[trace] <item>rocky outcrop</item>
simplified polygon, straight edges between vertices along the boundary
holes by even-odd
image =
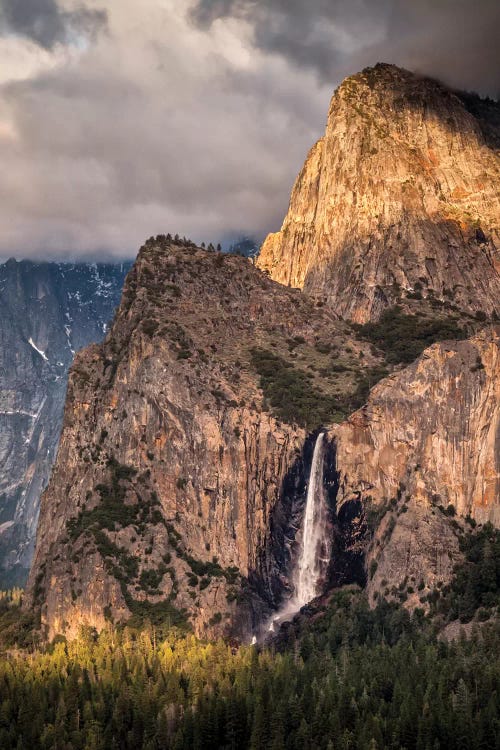
[[[306,405],[315,386],[329,398],[349,381],[355,390],[357,372],[375,362],[367,346],[354,341],[349,329],[332,314],[314,306],[303,294],[272,282],[245,258],[214,253],[162,237],[146,242],[125,285],[122,301],[112,328],[103,345],[90,347],[77,356],[70,375],[63,430],[56,464],[42,502],[35,557],[28,587],[28,606],[42,604],[42,621],[50,632],[74,634],[83,621],[101,628],[107,617],[116,620],[160,616],[179,623],[186,617],[200,634],[241,632],[260,616],[256,609],[270,605],[275,588],[265,579],[278,573],[268,567],[262,552],[269,543],[270,516],[281,495],[284,480],[301,455],[306,429],[269,413],[254,360],[255,348],[268,353],[287,375],[295,372],[283,400],[292,402],[307,381]],[[332,369],[332,348],[349,363],[337,372]],[[247,591],[251,579],[254,590],[239,604],[241,592]]]
[[[68,370],[76,350],[103,337],[119,299],[124,277],[130,265],[34,263],[27,261],[10,260],[0,266],[0,589],[25,583],[34,548],[40,496],[46,484],[55,455],[61,426]]]
[[[500,525],[500,327],[491,326],[467,341],[438,343],[427,349],[415,363],[379,383],[372,391],[366,405],[333,431],[339,480],[337,508],[353,501],[361,501],[365,514],[372,519],[375,536],[367,558],[367,569],[372,572],[368,588],[373,598],[375,592],[386,594],[404,584],[412,589],[409,604],[418,605],[420,595],[449,580],[459,555],[456,516]]]
[[[465,523],[499,522],[499,331],[492,322],[500,310],[497,106],[456,95],[439,84],[384,64],[347,79],[333,96],[325,137],[313,148],[295,186],[283,229],[265,241],[256,268],[249,259],[207,251],[169,236],[148,240],[128,277],[119,309],[105,341],[79,353],[71,371],[59,453],[43,503],[25,605],[39,610],[46,633],[74,635],[83,622],[101,629],[107,620],[139,622],[144,619],[193,626],[197,635],[248,634],[291,593],[290,575],[296,555],[316,428],[327,428],[324,486],[333,538],[329,585],[367,584],[371,600],[388,595],[417,607],[434,586],[448,582],[460,557],[458,536]],[[444,334],[466,337],[480,326],[484,329],[464,341],[435,343],[406,369],[400,367]],[[395,351],[393,329],[396,324],[412,341]],[[403,306],[382,316],[377,327],[347,324],[374,320],[397,302]]]
[[[325,134],[311,150],[293,189],[288,212],[280,232],[266,238],[257,262],[276,282],[300,288],[327,304],[341,316],[361,323],[378,317],[384,308],[410,298],[429,300],[473,314],[499,315],[500,311],[500,208],[499,105],[455,94],[438,83],[390,65],[379,64],[345,80],[332,97]]]

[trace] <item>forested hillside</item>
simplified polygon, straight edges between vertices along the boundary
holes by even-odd
[[[78,638],[70,643],[58,636],[49,646],[37,646],[35,624],[19,607],[21,592],[14,592],[0,600],[0,636],[4,654],[0,662],[0,747],[6,750],[25,748],[80,750],[118,748],[125,750],[217,750],[221,748],[289,750],[381,750],[386,747],[396,750],[495,750],[498,746],[500,695],[500,663],[494,658],[500,648],[500,625],[495,617],[500,601],[500,532],[487,525],[463,538],[464,562],[457,566],[450,586],[431,595],[432,608],[429,616],[419,607],[412,615],[399,604],[383,601],[370,610],[365,593],[352,586],[307,606],[295,621],[286,625],[268,645],[239,646],[226,641],[204,642],[166,622],[161,626],[106,628],[99,636],[93,628],[82,628]],[[457,640],[447,641],[443,635],[453,626]]]
[[[99,636],[87,629],[72,643],[56,642],[45,652],[12,654],[0,663],[0,745],[4,750],[26,748],[81,750],[105,748],[199,750],[230,748],[312,750],[372,750],[386,748],[414,750],[497,749],[500,684],[500,664],[491,658],[500,649],[500,626],[487,624],[470,639],[449,643],[437,639],[418,611],[413,617],[395,605],[382,604],[370,611],[362,595],[347,590],[334,596],[325,615],[281,638],[278,646],[261,649],[253,645],[236,649],[222,641],[205,643],[174,630],[105,630]]]

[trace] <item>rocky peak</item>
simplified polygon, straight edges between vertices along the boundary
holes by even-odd
[[[107,617],[122,621],[132,617],[168,617],[173,622],[190,621],[200,634],[243,631],[273,600],[288,552],[283,548],[277,555],[271,551],[272,515],[284,500],[284,486],[291,486],[308,430],[324,421],[340,420],[364,399],[365,381],[379,365],[368,344],[356,341],[347,325],[300,293],[271,281],[246,258],[207,251],[185,242],[159,236],[147,241],[126,281],[119,309],[105,342],[77,354],[70,375],[63,429],[56,464],[42,502],[35,557],[28,586],[28,605],[40,608],[49,633],[75,633],[83,621],[101,628]],[[238,606],[240,592],[253,584],[242,608]]]
[[[361,323],[379,316],[383,309],[412,297],[443,306],[453,306],[469,314],[499,315],[500,292],[500,208],[499,193],[500,159],[493,135],[498,132],[498,119],[494,114],[500,105],[458,95],[437,82],[385,63],[345,79],[332,98],[325,134],[311,150],[293,188],[288,212],[280,232],[269,235],[262,247],[257,264],[279,282],[302,289],[326,303],[340,315]]]
[[[498,521],[498,506],[498,331],[490,326],[471,340],[433,344],[415,363],[383,380],[367,399],[368,390],[380,373],[380,358],[325,306],[314,304],[308,296],[270,280],[247,259],[203,250],[190,243],[159,236],[146,242],[126,282],[120,306],[106,340],[79,353],[71,370],[62,435],[56,464],[42,502],[35,555],[25,605],[40,611],[47,634],[75,635],[83,622],[101,629],[107,620],[141,622],[144,618],[181,625],[191,623],[198,635],[251,634],[289,592],[317,426],[326,427],[324,486],[329,505],[333,555],[325,584],[366,583],[365,556],[397,580],[403,556],[411,556],[416,536],[423,535],[411,575],[448,581],[459,552],[451,521],[437,506],[451,502],[458,513]],[[432,568],[437,537],[446,540],[446,562]],[[368,586],[373,597],[383,584],[373,575]],[[364,407],[337,427],[331,426],[366,402]],[[379,519],[371,538],[368,519]]]

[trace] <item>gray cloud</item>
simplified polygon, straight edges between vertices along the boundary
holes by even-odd
[[[132,255],[148,235],[166,232],[184,234],[196,240],[215,241],[242,232],[262,235],[280,225],[293,181],[307,150],[323,129],[331,87],[320,88],[309,74],[298,71],[289,76],[288,66],[279,60],[263,56],[245,43],[242,28],[200,32],[187,23],[185,12],[165,11],[156,0],[144,0],[139,11],[135,0],[122,0],[119,6],[108,0],[109,31],[79,57],[24,80],[13,80],[0,87],[0,159],[3,165],[0,186],[0,253],[37,256],[81,255],[104,251],[117,255]],[[13,133],[2,138],[2,112]]]
[[[57,43],[65,43],[71,40],[71,35],[81,35],[92,36],[106,24],[106,13],[102,10],[79,8],[71,11],[63,10],[55,0],[0,0],[0,33],[13,33],[30,39],[46,49],[51,49]]]
[[[378,61],[392,62],[442,79],[451,85],[498,96],[500,92],[500,46],[498,39],[500,24],[500,3],[495,0],[353,0],[230,0],[197,0],[191,12],[192,20],[206,29],[218,19],[232,17],[243,19],[252,26],[255,45],[264,51],[279,54],[296,65],[314,69],[323,81],[331,81]]]
[[[278,229],[287,206],[291,186],[310,146],[323,132],[331,93],[343,77],[381,59],[440,76],[454,85],[494,92],[499,69],[489,27],[496,31],[492,2],[483,0],[474,20],[464,0],[454,0],[457,18],[451,19],[450,0],[421,0],[413,5],[392,0],[279,0],[275,3],[243,0],[161,0],[81,0],[15,0],[1,1],[4,33],[0,40],[0,256],[71,257],[131,256],[148,235],[171,232],[210,242],[241,232],[261,235]],[[71,37],[93,27],[78,24],[76,19],[93,18],[97,8],[107,17],[107,32],[80,46]],[[9,22],[10,34],[6,33],[5,8],[12,8],[20,6]]]

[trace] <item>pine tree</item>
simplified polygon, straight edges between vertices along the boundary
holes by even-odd
[[[259,750],[268,746],[269,737],[266,712],[261,696],[257,695],[255,704],[250,742],[250,750]]]

